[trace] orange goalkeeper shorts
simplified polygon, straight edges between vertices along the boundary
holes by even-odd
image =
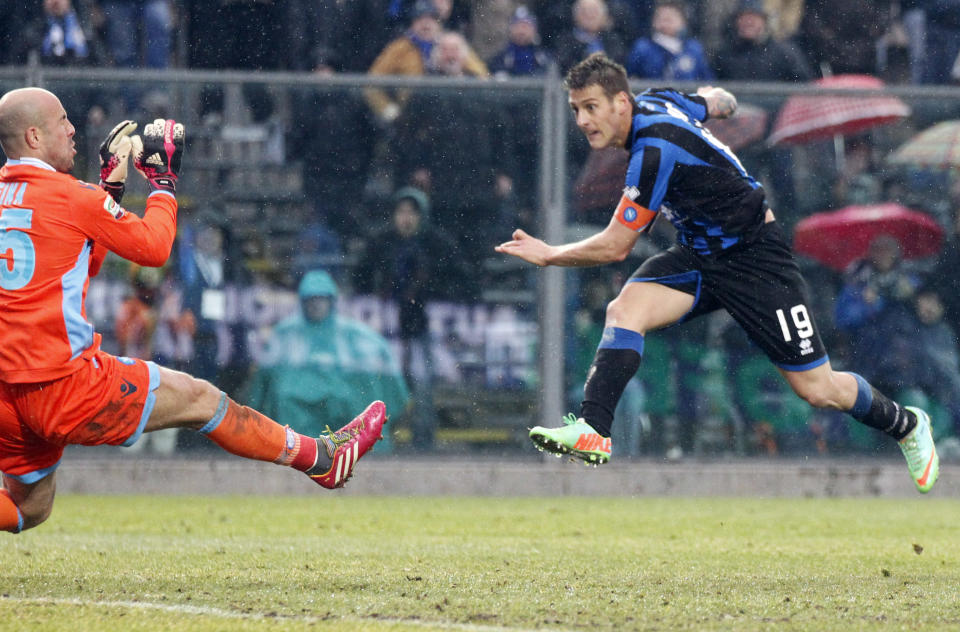
[[[0,383],[0,471],[24,483],[36,482],[57,468],[66,445],[133,445],[139,438],[153,409],[160,380],[158,367],[152,362],[116,356],[98,350],[77,372],[56,380],[39,383]]]

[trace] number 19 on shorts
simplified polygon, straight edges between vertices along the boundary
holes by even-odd
[[[805,304],[799,304],[792,307],[789,311],[793,329],[799,339],[803,339],[811,337],[814,332],[813,327]],[[792,341],[791,323],[789,322],[783,309],[778,309],[776,313],[784,340],[788,342]]]

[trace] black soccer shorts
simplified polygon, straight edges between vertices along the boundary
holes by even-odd
[[[749,338],[780,368],[791,371],[809,370],[825,363],[828,359],[813,316],[809,308],[809,292],[789,246],[776,222],[766,223],[751,242],[735,246],[717,255],[700,256],[691,249],[676,245],[646,260],[634,273],[627,282],[656,282],[692,295],[695,300],[694,307],[677,322],[682,322],[721,308],[726,310],[745,331]]]

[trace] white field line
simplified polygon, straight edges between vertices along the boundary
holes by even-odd
[[[176,614],[204,616],[226,619],[288,621],[312,623],[337,622],[337,621],[373,624],[380,622],[387,624],[399,624],[430,629],[461,630],[465,632],[543,632],[544,628],[536,630],[524,628],[482,625],[473,624],[383,617],[351,617],[335,616],[327,618],[307,615],[266,615],[258,613],[244,613],[214,607],[134,601],[91,600],[75,598],[0,596],[0,605],[6,602],[27,604],[83,606],[107,608],[121,608],[159,611]],[[559,632],[563,632],[558,628],[547,628]]]

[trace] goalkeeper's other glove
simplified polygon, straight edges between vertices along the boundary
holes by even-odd
[[[161,190],[175,193],[184,145],[184,126],[171,119],[158,119],[144,127],[142,136],[132,136],[134,166],[146,179],[153,190]]]
[[[127,161],[131,148],[130,134],[136,129],[137,125],[134,121],[124,120],[113,128],[99,147],[100,167],[100,186],[108,192],[116,203],[120,203],[125,189],[125,182],[127,174]]]

